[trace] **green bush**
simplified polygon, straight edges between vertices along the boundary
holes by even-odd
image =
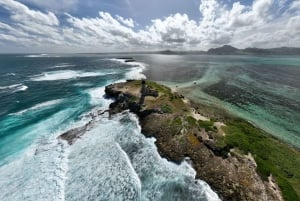
[[[275,178],[283,194],[284,199],[287,201],[295,201],[300,200],[299,196],[300,190],[300,152],[292,148],[287,144],[283,143],[245,121],[236,119],[226,122],[225,131],[226,135],[224,139],[225,145],[231,147],[236,147],[245,154],[252,153],[258,166],[257,167],[257,171],[266,182],[271,173]]]
[[[203,128],[207,131],[216,131],[216,128],[213,126],[214,122],[212,121],[203,121],[199,120],[198,123],[200,128]]]
[[[167,113],[173,113],[173,112],[172,108],[168,105],[162,105],[161,108],[162,112]]]

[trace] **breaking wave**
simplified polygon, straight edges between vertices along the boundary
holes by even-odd
[[[47,81],[64,80],[73,79],[85,77],[94,77],[106,75],[111,73],[95,72],[76,71],[70,70],[62,70],[60,71],[51,71],[43,73],[42,74],[31,77],[31,80],[34,81]]]
[[[9,92],[13,93],[15,92],[22,91],[26,91],[28,88],[28,86],[21,84],[13,84],[15,85],[4,86],[0,86],[0,91]]]
[[[30,108],[20,111],[16,113],[11,114],[13,115],[21,115],[25,113],[30,111],[39,110],[43,108],[46,108],[60,103],[64,100],[62,99],[56,99],[58,100],[45,101],[47,102],[40,103]]]
[[[121,63],[132,67],[129,72],[126,73],[126,78],[129,79],[146,79],[146,77],[143,73],[147,66],[147,64],[140,62],[135,62],[137,61],[131,62],[126,62],[126,59],[108,59],[112,61]]]

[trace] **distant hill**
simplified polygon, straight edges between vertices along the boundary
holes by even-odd
[[[261,54],[267,54],[284,55],[300,55],[300,48],[286,47],[281,47],[279,48],[264,49],[254,48],[247,48],[242,51],[246,53]]]
[[[212,48],[207,51],[176,51],[168,50],[155,52],[153,52],[157,54],[174,55],[195,55],[199,54],[220,55],[300,55],[300,48],[288,47],[273,48],[267,49],[257,48],[253,48],[239,49],[229,45],[224,45],[224,46],[216,48]]]
[[[213,48],[208,50],[207,53],[210,54],[222,54],[220,55],[225,54],[238,54],[242,51],[238,49],[229,45],[224,45],[224,46],[217,48]]]
[[[275,48],[266,49],[258,48],[252,48],[240,49],[233,47],[229,45],[224,45],[224,46],[217,48],[213,48],[208,50],[207,52],[208,54],[225,55],[233,54],[242,55],[246,55],[250,54],[257,55],[300,55],[300,48],[285,47]]]
[[[207,52],[205,51],[175,51],[169,50],[165,50],[163,51],[153,52],[156,54],[173,55],[191,55],[204,54]]]

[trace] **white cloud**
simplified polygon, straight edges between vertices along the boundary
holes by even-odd
[[[109,13],[100,11],[98,16],[92,18],[88,17],[79,18],[68,14],[60,21],[53,12],[45,12],[31,9],[21,3],[14,0],[1,0],[0,5],[10,12],[11,22],[7,23],[0,22],[0,45],[2,49],[5,44],[10,43],[15,46],[18,50],[23,47],[23,51],[46,51],[53,52],[60,51],[83,52],[120,51],[141,50],[145,49],[156,50],[167,48],[174,49],[205,49],[226,44],[231,44],[241,48],[252,46],[262,47],[287,46],[300,46],[300,15],[293,11],[299,7],[299,1],[295,1],[287,6],[286,0],[279,3],[274,0],[255,0],[251,6],[242,5],[240,2],[235,2],[231,6],[222,4],[218,1],[214,0],[201,0],[199,11],[202,16],[199,21],[191,20],[187,14],[183,14],[177,13],[161,19],[153,19],[150,24],[142,29],[136,31],[134,19],[129,18],[127,19],[119,15],[113,16]],[[279,16],[274,15],[274,9],[282,9],[285,5],[289,8]]]
[[[293,10],[298,10],[299,12],[300,8],[300,0],[297,0],[293,1],[290,5],[290,9]]]
[[[118,21],[125,25],[129,27],[133,27],[132,28],[136,25],[133,24],[135,24],[133,20],[134,19],[128,18],[130,19],[126,19],[121,16],[118,15],[116,16]]]
[[[59,21],[55,15],[54,13],[50,12],[46,13],[42,13],[42,12],[29,9],[28,7],[16,1],[12,0],[1,0],[0,3],[3,7],[10,11],[11,11],[11,18],[15,21],[26,24],[35,23],[37,23],[43,25],[59,25]]]

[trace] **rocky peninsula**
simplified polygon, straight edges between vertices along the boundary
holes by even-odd
[[[293,181],[299,178],[298,172],[291,172],[295,169],[286,169],[291,180],[285,180],[279,172],[267,160],[262,162],[260,154],[256,149],[251,150],[243,149],[246,147],[236,145],[230,141],[237,136],[234,129],[238,129],[240,125],[245,123],[245,135],[247,135],[247,129],[251,129],[258,130],[250,124],[244,121],[217,115],[211,118],[201,115],[201,108],[187,100],[181,95],[173,91],[169,88],[151,81],[139,80],[129,80],[126,82],[109,85],[105,89],[106,96],[115,100],[110,106],[109,111],[110,115],[116,114],[128,109],[139,117],[143,135],[150,137],[155,137],[158,150],[161,155],[170,161],[178,163],[187,158],[191,161],[193,167],[197,173],[197,178],[204,180],[216,191],[222,200],[263,200],[268,201],[272,200],[276,201],[287,200],[298,200],[297,190],[298,184]],[[294,154],[298,157],[300,156],[299,152],[271,137],[259,130],[259,137],[262,139],[267,137],[266,146],[270,143],[275,145],[286,154]],[[264,162],[272,166],[267,170],[265,170]],[[297,165],[300,161],[298,160],[291,165]],[[274,162],[281,168],[277,161]],[[247,142],[240,141],[242,144]]]

